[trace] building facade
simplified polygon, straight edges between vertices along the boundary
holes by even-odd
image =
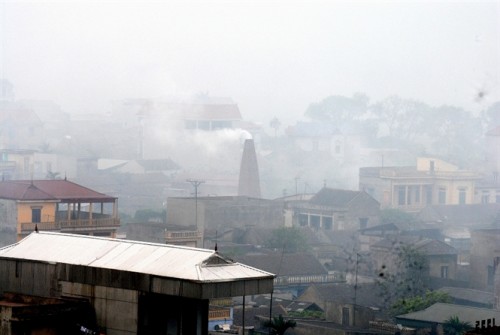
[[[12,243],[21,239],[35,230],[42,231],[55,231],[100,236],[115,237],[116,231],[120,225],[117,198],[97,192],[67,180],[17,180],[13,181],[0,181],[0,227],[15,233],[16,238],[11,241]]]
[[[409,212],[417,212],[429,205],[464,204],[474,204],[475,184],[479,177],[476,173],[460,170],[456,166],[437,159],[427,158],[418,158],[416,167],[370,167],[360,168],[359,179],[359,189],[364,191],[371,195],[380,203],[382,208],[394,208]]]
[[[331,230],[356,230],[360,228],[365,228],[378,222],[380,210],[380,205],[375,199],[365,192],[359,191],[344,190],[327,188],[325,187],[308,200],[302,201],[292,201],[287,204],[285,211],[285,217],[289,222],[284,223],[288,226],[310,227],[314,229]]]

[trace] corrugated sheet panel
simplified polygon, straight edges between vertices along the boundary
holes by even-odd
[[[159,244],[78,235],[47,232],[42,232],[31,234],[16,244],[0,249],[0,258],[26,259],[46,262],[61,263],[142,273],[163,277],[174,278],[203,282],[220,282],[240,279],[253,279],[274,277],[273,274],[238,263],[226,263],[206,265],[202,264],[213,257],[218,257],[216,253],[211,250]]]

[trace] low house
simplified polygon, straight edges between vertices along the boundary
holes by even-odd
[[[440,292],[446,293],[451,299],[451,303],[455,304],[460,305],[483,308],[494,308],[495,304],[495,299],[493,293],[485,291],[467,288],[453,287],[443,287],[438,289],[439,293]]]
[[[221,236],[226,232],[235,228],[245,229],[249,227],[272,228],[277,228],[283,226],[283,203],[276,201],[244,196],[217,196],[205,197],[196,196],[194,197],[169,197],[167,200],[167,224],[179,226],[196,226],[203,234],[205,239],[209,236],[216,236],[215,231]]]
[[[304,253],[289,253],[275,252],[273,253],[249,254],[235,257],[236,260],[241,262],[276,274],[274,282],[275,287],[283,291],[290,292],[296,296],[302,292],[305,288],[314,283],[324,283],[341,282],[345,280],[342,274],[334,272],[328,272],[312,254]]]
[[[498,267],[500,263],[500,249],[499,245],[500,239],[500,229],[480,229],[471,232],[470,263],[470,287],[475,289],[492,291],[496,291],[496,296],[500,298],[500,282],[495,285],[496,277],[499,274]]]
[[[317,284],[309,286],[296,300],[303,301],[313,302],[325,311],[326,320],[334,322],[340,325],[359,327],[369,329],[369,322],[382,315],[380,311],[384,303],[380,287],[375,284],[365,284],[351,285],[344,283],[337,283],[335,284]]]
[[[158,174],[171,175],[180,170],[180,167],[175,162],[170,159],[151,159],[129,160],[107,159],[98,159],[98,169],[117,173],[140,174]]]
[[[500,219],[500,203],[485,203],[483,204],[447,205],[439,205],[429,206],[420,211],[416,217],[418,221],[428,226],[432,225],[442,227],[457,227],[473,229],[485,228],[489,228],[496,220]]]
[[[316,304],[312,302],[308,302],[295,300],[284,299],[276,296],[272,297],[268,295],[262,295],[254,298],[253,301],[257,307],[265,307],[269,308],[272,306],[273,309],[278,306],[281,306],[286,312],[290,316],[294,317],[315,318],[321,318],[324,312],[323,309]]]
[[[398,236],[390,238],[386,238],[370,246],[370,250],[374,264],[373,268],[378,272],[383,271],[384,273],[393,274],[397,273],[400,262],[401,253],[407,248],[423,255],[428,263],[428,272],[430,279],[441,282],[445,282],[456,279],[457,267],[457,253],[456,249],[442,241],[416,236]]]
[[[467,322],[472,326],[474,326],[478,320],[496,319],[500,319],[500,311],[496,310],[458,305],[443,303],[437,303],[423,310],[401,315],[395,316],[396,323],[409,327],[420,329],[424,328],[437,330],[437,326],[442,324],[451,317],[458,317],[459,320],[463,322]]]
[[[36,230],[43,231],[55,231],[90,235],[114,237],[120,225],[120,220],[118,216],[118,205],[117,198],[103,194],[64,179],[65,180],[26,180],[0,181],[0,227],[10,231],[13,237],[11,244]]]
[[[98,329],[108,334],[124,335],[129,334],[173,334],[206,335],[208,331],[209,301],[213,299],[271,293],[273,289],[273,274],[239,263],[234,262],[211,250],[98,237],[46,232],[34,232],[17,243],[0,249],[0,296],[10,292],[46,298],[83,300],[90,302],[96,321],[94,331]],[[18,320],[9,319],[9,314],[0,316],[3,329],[10,329]],[[28,334],[32,329],[28,319],[24,326]]]
[[[307,201],[295,201],[288,203],[285,213],[290,212],[293,214],[288,216],[292,220],[291,224],[284,222],[287,226],[291,225],[304,227],[307,226],[315,229],[330,230],[356,230],[378,222],[380,207],[379,203],[366,192],[358,191],[335,189],[324,187],[317,193]]]
[[[399,235],[401,231],[394,223],[389,223],[387,224],[378,225],[363,229],[360,229],[358,236],[360,251],[369,251],[370,246],[388,237],[391,237]]]

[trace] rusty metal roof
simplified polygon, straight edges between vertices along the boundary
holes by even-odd
[[[48,232],[33,233],[15,244],[0,249],[0,258],[5,258],[38,261],[52,263],[60,263],[139,273],[204,283],[252,279],[270,279],[275,278],[273,274],[242,264],[227,259],[212,250],[162,244],[158,244],[109,238]]]
[[[100,202],[113,202],[116,198],[95,191],[67,180],[10,180],[10,181],[0,181],[0,199],[9,199],[25,201],[36,201],[40,200],[47,201],[77,201]]]

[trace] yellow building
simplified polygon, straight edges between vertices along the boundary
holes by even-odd
[[[115,237],[117,228],[121,225],[118,215],[117,198],[100,193],[66,180],[19,180],[15,181],[0,181],[0,228],[4,231],[15,231],[18,240],[36,230],[55,231],[88,235]]]
[[[429,158],[418,158],[416,166],[408,167],[368,167],[360,169],[360,189],[371,195],[380,203],[382,208],[394,208],[409,212],[416,212],[429,205],[474,204],[475,184],[480,176],[474,172],[461,170],[453,165],[437,159]]]

